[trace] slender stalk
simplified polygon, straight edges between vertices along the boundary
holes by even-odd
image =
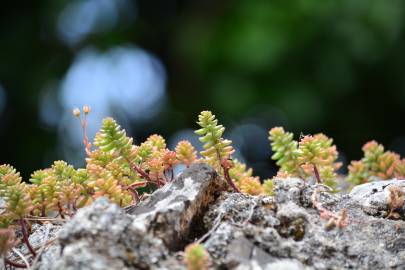
[[[85,147],[85,148],[86,153],[89,157],[91,153],[91,143],[90,145],[89,140],[87,134],[87,127],[88,123],[87,118],[87,113],[86,115],[85,113],[84,118],[81,122],[81,124],[83,132],[83,143]]]
[[[148,173],[147,173],[137,165],[135,164],[127,158],[126,159],[126,160],[130,166],[131,169],[137,173],[143,178],[149,182],[153,182]]]
[[[58,205],[58,207],[59,213],[62,219],[63,218],[64,220],[65,217],[63,213],[63,210],[61,205],[59,201],[57,205]]]
[[[229,169],[231,169],[224,166],[221,164],[222,167],[224,171],[224,177],[227,182],[232,188],[235,192],[240,193],[240,191],[236,185],[234,183],[229,174]]]
[[[240,193],[240,191],[236,186],[231,178],[229,174],[229,170],[231,167],[227,159],[222,159],[220,153],[217,148],[216,151],[217,157],[224,172],[224,177],[228,184],[229,185],[230,185],[235,192]]]
[[[138,193],[136,190],[130,187],[128,187],[128,189],[131,193],[133,200],[133,201],[136,205],[140,200]]]
[[[36,256],[36,252],[35,251],[29,242],[28,236],[27,233],[24,219],[20,219],[19,221],[21,228],[24,242],[31,253],[34,257]]]
[[[313,168],[317,183],[319,184],[322,183],[319,172],[315,164],[313,164]]]
[[[12,248],[12,251],[20,257],[23,262],[24,262],[28,269],[29,267],[30,269],[30,265],[27,259],[18,249],[14,248]]]
[[[164,170],[164,177],[166,180],[166,182],[172,182],[174,178],[174,173],[173,168],[169,168],[169,169]]]
[[[18,268],[26,268],[28,267],[24,264],[12,261],[6,258],[4,258],[5,265],[6,264],[7,264],[13,267]]]
[[[45,206],[43,203],[41,206],[41,217],[45,217],[46,216],[45,211]]]
[[[145,187],[148,183],[147,181],[142,181],[140,182],[136,182],[129,185],[128,187],[135,188],[141,187]]]

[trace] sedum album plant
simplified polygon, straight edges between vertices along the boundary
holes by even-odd
[[[0,209],[0,257],[4,256],[6,265],[25,268],[26,264],[7,259],[7,253],[16,243],[23,242],[34,258],[39,248],[31,245],[29,241],[30,226],[32,222],[39,222],[43,219],[51,220],[57,218],[68,219],[80,208],[89,204],[99,197],[105,197],[122,207],[133,206],[148,197],[150,193],[174,179],[174,169],[178,164],[187,167],[196,162],[204,162],[213,166],[235,192],[241,192],[253,195],[273,195],[273,179],[267,179],[262,181],[243,163],[233,158],[234,149],[231,141],[223,137],[225,129],[210,111],[202,111],[198,118],[199,129],[195,132],[203,144],[204,150],[200,152],[200,157],[192,144],[185,140],[179,142],[173,150],[168,149],[165,139],[161,135],[153,134],[140,144],[134,144],[133,141],[113,118],[105,118],[99,131],[91,144],[87,136],[87,124],[90,107],[84,105],[83,110],[76,109],[72,112],[80,121],[83,132],[83,142],[86,155],[85,167],[77,169],[63,161],[56,161],[48,168],[35,171],[27,182],[23,181],[19,173],[11,165],[0,165],[0,197],[5,203],[5,207]],[[270,130],[269,137],[274,154],[272,157],[280,167],[277,178],[292,176],[304,178],[314,177],[319,182],[333,188],[336,184],[337,169],[341,166],[337,161],[338,154],[332,140],[323,134],[303,136],[299,141],[294,140],[292,133],[286,132],[280,126]],[[363,146],[364,156],[360,161],[353,161],[349,167],[348,180],[354,185],[369,181],[373,177],[384,179],[393,178],[405,178],[405,160],[393,152],[385,151],[383,146],[373,141]],[[186,259],[189,269],[206,269],[192,267],[204,267],[206,260],[205,254],[199,246],[190,246],[186,251]],[[389,195],[391,214],[393,217],[403,204],[403,193],[393,189]],[[347,215],[328,215],[337,227],[342,227]],[[325,211],[314,196],[314,203],[320,211]]]
[[[193,243],[188,245],[185,249],[184,254],[184,261],[186,265],[188,270],[205,270],[209,269],[210,259],[208,252],[206,250],[203,245],[197,243]]]
[[[405,178],[405,159],[401,159],[399,155],[393,152],[389,151],[385,151],[383,145],[379,144],[375,141],[370,141],[364,145],[362,149],[364,153],[364,157],[358,161],[352,161],[348,168],[349,170],[348,181],[352,183],[352,185],[356,185],[368,182],[373,177],[384,180],[387,179],[396,178],[401,179]]]
[[[231,159],[235,150],[232,146],[232,141],[225,139],[222,137],[225,130],[224,126],[219,124],[215,116],[209,111],[202,111],[199,116],[197,124],[202,127],[194,132],[201,137],[198,139],[204,144],[203,146],[204,150],[199,153],[204,157],[204,161],[214,167],[225,179],[231,188],[236,192],[241,192],[253,195],[259,195],[264,193],[264,190],[259,178],[252,176],[252,169],[246,167],[246,165],[236,160]]]
[[[0,216],[0,241],[2,245],[1,255],[5,254],[16,242],[14,230],[17,226],[22,235],[22,240],[26,245],[31,254],[35,258],[38,247],[33,247],[28,240],[30,222],[38,222],[43,218],[68,218],[75,214],[78,209],[89,204],[99,197],[106,197],[111,201],[123,207],[135,205],[145,198],[156,189],[161,187],[174,179],[174,167],[181,164],[187,167],[196,162],[205,162],[216,168],[234,190],[256,195],[266,192],[270,194],[271,185],[267,184],[265,189],[258,177],[251,176],[253,171],[237,160],[233,161],[231,156],[234,151],[230,141],[222,138],[225,128],[220,125],[213,114],[207,110],[200,114],[198,124],[202,127],[195,132],[200,135],[200,139],[204,144],[204,149],[201,153],[202,158],[198,159],[197,152],[191,143],[184,140],[179,142],[173,151],[168,149],[164,138],[156,134],[152,135],[139,145],[133,144],[133,139],[127,136],[125,130],[121,128],[113,118],[105,118],[99,131],[91,144],[87,136],[87,126],[90,107],[84,106],[82,111],[74,108],[73,113],[80,121],[83,132],[83,140],[86,156],[86,164],[85,168],[76,169],[64,161],[55,161],[49,168],[38,170],[32,173],[28,184],[22,181],[19,173],[10,165],[0,165],[0,197],[5,200],[6,206]],[[23,263],[11,261],[5,258],[6,264],[22,268],[26,267]]]
[[[232,142],[229,140],[222,138],[225,129],[222,125],[218,125],[218,121],[213,114],[209,111],[202,111],[199,116],[197,124],[202,128],[195,131],[195,133],[201,137],[199,139],[203,144],[204,151],[199,152],[205,159],[207,163],[213,167],[224,176],[228,183],[236,192],[240,192],[239,189],[229,175],[229,171],[232,166],[231,155],[233,154],[234,150],[231,144]]]
[[[183,140],[178,143],[175,149],[176,154],[178,161],[182,163],[188,167],[197,160],[197,153],[195,149],[192,144],[188,141],[187,140]]]
[[[276,164],[281,167],[279,173],[284,175],[300,177],[304,179],[314,176],[318,183],[322,183],[332,188],[336,187],[336,181],[337,171],[341,165],[338,161],[337,163],[338,153],[332,139],[329,138],[323,134],[317,134],[313,136],[309,135],[302,137],[299,142],[293,139],[293,133],[285,132],[282,127],[275,127],[269,131],[269,138],[273,152],[272,159],[276,160]]]

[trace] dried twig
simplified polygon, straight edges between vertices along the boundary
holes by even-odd
[[[4,258],[5,265],[7,266],[7,265],[11,266],[15,268],[25,268],[27,267],[26,264],[24,264],[12,261],[6,258]],[[7,270],[7,267],[6,268]]]
[[[30,268],[30,265],[27,259],[18,249],[14,248],[12,248],[12,251],[18,255],[18,257],[20,257],[22,261],[23,261],[27,268]]]
[[[249,212],[248,218],[243,222],[243,225],[247,225],[247,224],[251,219],[254,213],[254,210],[257,205],[257,201],[253,201],[253,204]]]
[[[39,221],[48,222],[46,221],[53,222],[58,222],[65,223],[69,220],[67,219],[63,219],[55,217],[56,218],[48,217],[41,217],[29,216],[25,218],[25,220],[32,221]]]
[[[211,229],[195,242],[195,243],[199,244],[203,242],[208,237],[220,226],[223,216],[223,213],[220,213],[214,222],[214,224]]]
[[[318,188],[321,187],[325,187],[330,190],[330,188],[326,186],[321,184],[317,184],[314,189],[314,191],[311,197],[312,203],[315,208],[319,211],[320,217],[322,219],[328,219],[328,221],[326,225],[325,224],[326,229],[331,229],[336,226],[336,227],[340,229],[348,225],[349,221],[348,212],[347,214],[347,209],[343,208],[339,214],[337,214],[325,208],[317,199]]]

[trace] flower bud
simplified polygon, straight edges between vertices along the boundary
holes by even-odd
[[[73,115],[76,117],[80,117],[80,113],[81,113],[79,108],[75,108],[74,110],[73,108]]]
[[[85,105],[84,107],[83,105],[83,111],[85,115],[86,113],[86,115],[90,113],[91,109],[90,106]]]

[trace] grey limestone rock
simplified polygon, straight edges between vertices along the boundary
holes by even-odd
[[[349,225],[341,229],[325,230],[327,220],[321,219],[318,210],[314,209],[311,202],[315,186],[306,184],[300,179],[275,180],[275,198],[261,197],[254,197],[241,194],[234,194],[224,193],[209,210],[204,218],[207,228],[215,227],[219,217],[221,217],[220,225],[216,229],[204,243],[210,253],[217,268],[240,269],[405,269],[405,222],[401,220],[393,220],[371,215],[365,211],[360,198],[368,196],[375,184],[358,188],[361,192],[354,190],[351,195],[332,194],[325,192],[319,192],[317,199],[325,208],[336,213],[345,207],[348,211],[349,217]],[[260,250],[262,260],[253,257],[254,250]],[[385,197],[381,196],[381,203],[386,207]],[[390,181],[383,181],[379,186],[388,185]],[[402,185],[397,179],[392,181],[396,184]]]
[[[208,166],[199,163],[187,169],[172,182],[163,187],[138,206],[122,209],[104,199],[99,199],[90,206],[79,210],[75,216],[60,229],[51,227],[53,235],[59,230],[57,240],[46,248],[35,267],[41,269],[163,269],[178,270],[185,269],[181,252],[186,245],[198,240],[204,245],[210,256],[212,269],[266,270],[303,269],[309,270],[344,269],[405,269],[405,220],[394,220],[385,218],[388,209],[387,200],[387,186],[395,184],[405,189],[405,180],[396,180],[375,182],[355,187],[350,194],[335,194],[319,190],[315,200],[326,209],[337,214],[343,209],[347,209],[349,217],[348,225],[343,228],[324,229],[328,219],[322,219],[319,212],[313,205],[313,193],[318,187],[297,178],[274,179],[275,197],[253,196],[228,192],[225,182]],[[32,240],[39,243],[46,228],[37,228]]]
[[[400,187],[405,191],[405,180],[401,180],[393,179],[394,180],[372,182],[357,186],[353,188],[350,194],[352,200],[360,205],[364,212],[370,215],[383,217],[387,215],[389,211],[388,206],[387,200],[389,192],[389,186],[395,185]],[[405,209],[403,208],[401,214],[403,215]]]
[[[181,246],[185,239],[190,237],[190,230],[192,223],[197,220],[201,216],[210,203],[214,201],[215,196],[226,189],[226,184],[211,167],[202,164],[193,165],[176,178],[174,182],[167,185],[153,193],[152,196],[135,208],[127,212],[134,216],[132,226],[144,232],[150,233],[154,236],[163,240],[170,249],[176,249]],[[192,224],[197,226],[198,224]]]
[[[79,210],[76,214],[58,233],[58,240],[43,253],[37,268],[42,269],[164,269],[176,269],[177,265],[184,268],[171,254],[178,248],[183,248],[184,244],[192,235],[191,227],[204,212],[208,206],[220,192],[226,189],[225,182],[217,176],[216,172],[208,166],[203,164],[196,164],[186,170],[172,182],[157,191],[149,198],[134,208],[121,209],[117,205],[109,203],[105,198],[98,199],[92,205]]]

